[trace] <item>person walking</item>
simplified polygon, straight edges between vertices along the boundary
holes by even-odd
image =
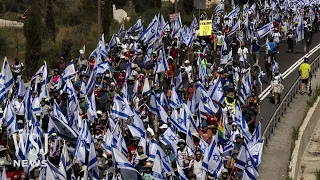
[[[301,94],[305,94],[308,90],[309,86],[308,88],[308,83],[310,79],[311,75],[311,67],[309,63],[308,62],[308,58],[304,58],[304,62],[300,65],[299,70],[299,74],[301,81],[300,95]]]

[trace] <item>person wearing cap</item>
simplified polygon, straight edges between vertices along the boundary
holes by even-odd
[[[13,104],[13,105],[17,119],[21,119],[24,120],[25,110],[24,101],[23,103],[23,98],[20,94],[18,97],[19,98],[15,100]]]
[[[221,172],[220,176],[218,180],[228,180],[229,178],[228,170],[224,168],[223,168]]]
[[[188,77],[188,82],[191,82],[193,79],[193,69],[192,65],[191,65],[189,60],[186,60],[184,63],[184,71],[187,73]]]
[[[152,169],[152,163],[151,162],[147,162],[143,167],[145,168],[145,170],[142,174],[144,180],[152,180],[153,179],[151,175]]]
[[[304,61],[300,66],[299,69],[299,74],[301,82],[300,94],[302,94],[307,93],[307,92],[309,88],[308,86],[309,84],[310,77],[312,77],[311,72],[311,67],[308,61],[308,57],[307,59],[305,56]]]
[[[148,156],[144,154],[141,154],[138,159],[138,164],[134,165],[135,169],[140,173],[144,172],[145,171],[145,167],[144,167],[147,163]]]
[[[179,165],[183,170],[188,177],[188,169],[190,161],[191,160],[193,159],[192,154],[193,154],[189,147],[186,146],[186,143],[184,139],[179,139],[177,145],[178,146],[177,153],[177,161]]]

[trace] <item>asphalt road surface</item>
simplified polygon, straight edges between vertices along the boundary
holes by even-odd
[[[281,44],[280,42],[280,53],[276,55],[276,59],[279,66],[279,69],[281,73],[283,73],[302,57],[303,57],[304,53],[304,48],[302,43],[299,44],[294,46],[294,52],[292,53],[288,53],[287,43],[286,42],[282,42]],[[271,101],[272,97],[271,92],[267,97],[262,100],[261,105],[261,110],[260,114],[257,118],[257,124],[259,119],[263,117],[262,123],[261,125],[262,131],[263,133],[265,129],[268,124],[268,123],[276,109],[277,105],[276,105]],[[298,68],[296,68],[290,75],[285,78],[283,82],[284,88],[284,89],[281,96],[282,99],[284,97],[290,88],[297,79],[299,76],[298,72]],[[320,43],[320,32],[314,34],[311,45],[310,50],[316,46]],[[260,52],[259,66],[263,68],[261,69],[265,72],[266,72],[264,68],[264,60],[265,52]],[[309,63],[315,59],[320,53],[320,50],[318,50],[312,54],[309,58]],[[267,83],[263,83],[263,91],[269,84]],[[252,60],[251,58],[251,62],[253,62]],[[266,81],[266,76],[265,79]]]

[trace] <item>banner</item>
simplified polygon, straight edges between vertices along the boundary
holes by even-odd
[[[201,20],[200,23],[200,31],[199,29],[200,36],[208,36],[212,35],[212,20]]]

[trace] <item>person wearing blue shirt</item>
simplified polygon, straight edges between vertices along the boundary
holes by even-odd
[[[259,59],[260,46],[258,41],[256,37],[254,37],[252,41],[250,49],[250,53],[253,57],[254,61],[255,59],[255,64],[258,65]]]

